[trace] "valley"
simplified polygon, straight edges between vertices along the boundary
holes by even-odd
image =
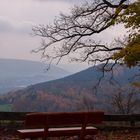
[[[65,111],[90,110],[92,109],[103,110],[107,112],[114,112],[118,113],[120,110],[113,104],[117,97],[121,95],[122,100],[122,104],[130,100],[128,96],[132,94],[132,102],[135,103],[135,112],[140,112],[139,108],[140,102],[140,92],[139,88],[134,88],[132,82],[140,81],[139,77],[136,77],[131,80],[133,74],[139,72],[139,68],[137,67],[130,69],[124,66],[118,65],[114,67],[114,71],[113,80],[111,72],[106,72],[101,82],[95,91],[95,87],[97,84],[99,79],[103,74],[100,68],[103,65],[97,65],[99,66],[89,68],[80,72],[74,74],[66,77],[50,81],[43,82],[36,84],[28,86],[25,88],[14,91],[12,91],[7,94],[0,97],[0,104],[12,104],[12,111],[24,112],[37,111]],[[123,110],[128,111],[124,107]],[[132,113],[134,108],[131,108]]]

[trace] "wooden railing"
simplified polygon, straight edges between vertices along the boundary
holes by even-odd
[[[128,123],[130,127],[135,127],[137,123],[138,123],[140,127],[140,114],[123,115],[113,114],[115,115],[110,114],[112,115],[108,114],[105,114],[104,119],[105,124],[112,123],[112,122],[117,123],[119,124],[123,122],[127,122],[127,125]],[[0,119],[1,123],[3,121],[22,121],[25,119],[25,115],[29,112],[24,113],[26,112],[0,112]]]

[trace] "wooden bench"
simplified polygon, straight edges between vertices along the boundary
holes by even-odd
[[[43,140],[45,140],[49,137],[71,136],[79,136],[79,138],[80,140],[84,140],[84,137],[87,135],[94,135],[98,133],[98,129],[95,127],[93,127],[93,124],[99,124],[103,121],[104,113],[102,112],[72,112],[66,113],[62,112],[56,113],[48,113],[45,112],[41,113],[31,113],[26,115],[25,121],[25,125],[26,129],[20,130],[17,130],[17,133],[20,139],[24,139],[28,138],[32,139],[35,138],[42,137]],[[28,130],[27,128],[31,127]]]

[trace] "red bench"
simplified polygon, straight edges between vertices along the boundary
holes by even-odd
[[[45,140],[49,137],[71,136],[79,136],[79,138],[80,140],[84,140],[84,137],[87,135],[94,135],[98,133],[98,129],[92,125],[96,124],[100,124],[102,122],[104,114],[103,112],[75,112],[63,113],[65,112],[57,113],[48,113],[44,112],[42,113],[31,113],[26,115],[25,124],[26,129],[21,130],[17,130],[18,133],[17,133],[20,139],[30,138],[31,139],[41,137]]]

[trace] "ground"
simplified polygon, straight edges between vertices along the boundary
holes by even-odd
[[[133,130],[120,130],[110,131],[106,131],[104,130],[98,133],[99,134],[95,136],[94,140],[140,140],[140,129],[135,129],[137,130],[131,129]],[[8,135],[7,130],[1,130],[0,133],[0,140],[18,140],[17,136],[14,134],[15,135],[9,134]],[[74,140],[72,139],[76,140],[76,137],[66,138],[62,137],[64,138],[59,139],[61,138],[52,138],[49,140]],[[88,140],[90,140],[94,137],[88,137]],[[40,140],[42,139],[37,139]]]

